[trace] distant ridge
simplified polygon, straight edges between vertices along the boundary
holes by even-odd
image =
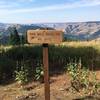
[[[86,22],[70,22],[66,23],[68,22],[64,23],[63,22],[61,23],[44,23],[28,24],[14,24],[4,23],[0,23],[0,39],[4,40],[5,39],[2,39],[6,37],[6,39],[8,35],[9,37],[10,31],[9,33],[9,28],[14,27],[16,27],[20,35],[21,34],[26,34],[27,30],[32,29],[42,29],[46,28],[53,29],[57,29],[64,30],[64,35],[66,38],[80,40],[88,40],[86,39],[91,40],[100,38],[100,21],[88,21]]]

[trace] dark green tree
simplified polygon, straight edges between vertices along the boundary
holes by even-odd
[[[17,31],[16,27],[12,27],[14,28],[11,28],[10,33],[9,44],[12,45],[20,45],[20,37]]]
[[[21,35],[20,38],[20,42],[23,46],[26,42],[26,39],[24,35]]]

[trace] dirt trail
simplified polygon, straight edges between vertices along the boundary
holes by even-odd
[[[44,100],[44,84],[36,83],[33,82],[26,86],[27,88],[27,90],[23,90],[18,87],[17,83],[15,83],[8,85],[4,86],[0,86],[0,100],[40,100]],[[77,98],[80,98],[82,94],[83,93],[72,93],[67,90],[70,85],[70,78],[68,74],[65,74],[61,75],[56,75],[50,78],[50,86],[51,94],[50,92],[51,96],[51,100],[75,100]],[[97,73],[97,79],[99,79],[100,81],[100,71],[95,72]],[[82,100],[100,100],[100,98],[95,99],[91,98],[93,99],[81,99]],[[28,96],[31,96],[29,97],[33,99],[29,99],[28,98]],[[23,98],[25,99],[20,99]],[[79,99],[77,99],[79,100],[81,100]]]

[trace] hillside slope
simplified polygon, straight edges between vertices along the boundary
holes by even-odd
[[[63,30],[65,35],[64,36],[70,39],[81,40],[85,40],[89,39],[87,40],[92,40],[100,38],[100,21],[96,21],[92,22],[82,22],[66,23],[48,23],[32,24],[27,25],[29,24],[24,25],[26,24],[8,24],[0,23],[0,41],[1,39],[4,40],[4,39],[1,38],[3,38],[9,36],[10,32],[10,28],[12,27],[16,27],[20,35],[21,34],[26,34],[27,30],[32,29],[45,29],[43,28],[56,29]]]

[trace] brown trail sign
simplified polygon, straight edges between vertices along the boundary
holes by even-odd
[[[33,43],[46,44],[44,43],[48,44],[52,44],[59,43],[62,41],[62,33],[61,35],[62,31],[50,30],[28,30],[27,34],[28,36],[28,41],[29,43]]]
[[[27,38],[28,42],[33,44],[34,43],[39,44],[43,44],[43,60],[44,72],[44,76],[45,90],[45,100],[50,100],[50,91],[49,76],[49,69],[48,54],[48,44],[58,44],[62,42],[63,33],[62,35],[63,32],[62,31],[52,30],[28,30],[27,33]]]

